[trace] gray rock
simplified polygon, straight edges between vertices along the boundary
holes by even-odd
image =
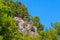
[[[16,21],[18,25],[18,31],[24,33],[22,34],[27,34],[27,33],[32,36],[37,36],[38,35],[37,28],[30,22],[25,21],[19,17],[14,17],[14,18]],[[33,32],[31,29],[32,27],[34,30]]]

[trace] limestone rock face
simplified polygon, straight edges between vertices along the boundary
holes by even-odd
[[[16,21],[18,25],[18,31],[23,33],[24,34],[28,34],[32,36],[37,36],[38,35],[37,30],[37,28],[30,22],[25,21],[19,17],[14,17],[14,18]]]

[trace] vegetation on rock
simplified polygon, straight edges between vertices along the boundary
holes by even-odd
[[[39,21],[39,17],[35,16],[31,18],[30,19],[30,14],[29,14],[27,9],[23,3],[22,5],[22,3],[17,1],[15,2],[12,0],[0,0],[0,40],[58,40],[58,33],[60,36],[60,22],[56,23],[55,22],[54,28],[49,29],[51,30],[45,31],[44,32],[44,28],[43,23],[42,25]],[[33,35],[32,37],[28,34],[23,34],[22,32],[18,32],[18,29],[16,20],[14,19],[15,15],[17,17],[19,17],[25,21],[32,22],[35,27],[37,28],[37,33],[38,31],[39,36],[34,37]],[[33,31],[33,28],[32,29]],[[55,31],[55,29],[56,29],[56,30]]]

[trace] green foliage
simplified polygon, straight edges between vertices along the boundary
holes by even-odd
[[[32,23],[36,26],[37,26],[39,22],[39,18],[37,16],[33,16],[35,17],[32,17]]]
[[[50,29],[50,30],[46,32],[44,31],[38,31],[39,35],[40,35],[40,39],[43,40],[58,40],[58,38],[57,31],[53,29]]]
[[[0,36],[0,40],[3,40],[3,36]]]
[[[1,27],[0,31],[0,35],[4,36],[3,37],[3,40],[11,40],[14,36],[14,31],[15,33],[17,28],[15,20],[9,16],[6,15],[8,14],[4,14],[0,20],[0,29]]]
[[[49,29],[51,30],[47,31],[46,36],[45,34],[44,40],[58,40],[58,38],[57,31],[53,29]]]
[[[13,0],[0,0],[0,40],[58,40],[58,37],[57,37],[57,32],[59,33],[60,30],[60,22],[59,23],[55,23],[55,26],[54,26],[56,30],[50,29],[49,31],[45,31],[43,30],[44,29],[44,26],[42,24],[40,24],[39,19],[37,16],[32,17],[32,19],[31,19],[29,14],[27,8],[25,7],[25,5],[20,2],[17,1],[15,3]],[[26,21],[27,20],[27,21],[32,21],[33,25],[35,25],[37,28],[38,29],[39,36],[34,37],[33,36],[32,37],[30,35],[26,34],[25,36],[23,33],[18,32],[16,21],[14,20],[14,18],[13,18],[15,16],[21,17],[22,19]],[[57,31],[56,30],[57,30]]]
[[[60,34],[60,22],[56,22],[54,25],[54,27],[57,31],[59,36]]]
[[[32,17],[32,22],[34,23],[38,23],[39,22],[39,18],[37,16],[33,16],[35,17]]]

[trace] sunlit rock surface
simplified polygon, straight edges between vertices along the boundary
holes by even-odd
[[[14,17],[14,18],[16,21],[18,25],[18,31],[23,33],[24,34],[29,34],[31,36],[37,36],[38,35],[37,30],[37,28],[30,22],[25,21],[19,17]]]

